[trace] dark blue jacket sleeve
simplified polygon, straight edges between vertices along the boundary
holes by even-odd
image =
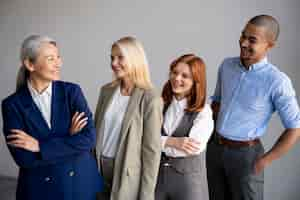
[[[17,129],[24,130],[24,125],[23,120],[20,113],[18,112],[17,111],[13,104],[9,101],[3,101],[2,104],[3,129],[3,132],[7,141],[7,135],[11,134],[10,130],[13,129]],[[27,168],[38,166],[42,164],[44,164],[40,162],[40,154],[38,153],[34,153],[20,148],[16,148],[8,145],[9,150],[18,166],[22,167]]]
[[[74,135],[68,134],[67,136],[59,138],[52,138],[46,141],[40,141],[40,148],[41,156],[42,160],[49,161],[58,159],[62,157],[73,155],[85,151],[91,151],[92,148],[94,148],[96,139],[96,133],[93,120],[91,111],[90,111],[86,100],[83,95],[82,91],[80,87],[76,85],[73,89],[70,94],[71,105],[71,109],[73,113],[77,111],[80,112],[84,112],[86,117],[88,117],[88,122],[86,126],[79,132]]]
[[[19,167],[27,168],[31,168],[46,165],[52,164],[63,161],[84,152],[90,151],[95,145],[95,130],[91,111],[89,110],[87,102],[84,97],[81,90],[79,86],[74,86],[70,92],[69,102],[73,111],[73,113],[77,111],[80,112],[85,112],[85,114],[88,118],[88,123],[81,131],[74,135],[72,135],[69,133],[62,137],[51,137],[47,140],[39,141],[40,148],[40,152],[36,153],[19,148],[14,147],[7,145],[15,161]],[[11,134],[10,129],[20,129],[25,131],[26,121],[20,112],[16,108],[15,104],[10,100],[4,100],[2,103],[3,127],[3,131],[5,136]],[[53,135],[59,135],[54,133],[53,133]]]

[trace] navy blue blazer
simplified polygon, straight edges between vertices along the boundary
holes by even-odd
[[[40,152],[35,153],[19,148],[8,146],[9,149],[15,161],[20,168],[19,173],[16,200],[51,200],[55,199],[64,200],[92,200],[96,199],[96,193],[102,190],[103,184],[102,179],[99,175],[95,159],[91,153],[91,149],[95,147],[96,135],[91,111],[89,109],[87,103],[79,86],[75,84],[59,81],[53,81],[52,94],[51,117],[51,130],[48,126],[37,106],[34,102],[28,89],[27,85],[21,88],[15,93],[2,101],[3,129],[5,136],[11,134],[10,129],[21,129],[39,141],[40,147]],[[88,118],[88,124],[78,133],[72,136],[69,131],[72,117],[76,111],[85,113]]]

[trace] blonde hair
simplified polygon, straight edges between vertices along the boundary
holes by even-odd
[[[30,73],[29,72],[26,68],[24,62],[27,58],[31,63],[35,62],[38,55],[40,46],[44,43],[48,43],[52,44],[56,46],[56,41],[51,38],[47,36],[35,35],[31,35],[24,40],[22,44],[20,54],[21,66],[19,69],[16,80],[16,91],[26,84],[26,80],[28,79]]]
[[[135,86],[144,89],[149,89],[153,88],[153,85],[150,78],[149,68],[148,63],[143,46],[142,45],[138,40],[132,37],[124,37],[113,43],[112,48],[117,47],[119,48],[127,63],[127,66],[129,70],[129,77],[133,82]],[[117,82],[118,82],[118,80],[114,80],[113,84]]]

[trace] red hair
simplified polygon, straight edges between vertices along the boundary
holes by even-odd
[[[194,82],[190,93],[187,97],[187,105],[188,103],[186,110],[188,112],[200,112],[203,108],[205,106],[206,96],[206,67],[204,62],[201,58],[196,56],[192,54],[187,54],[178,58],[171,63],[169,72],[171,73],[175,67],[178,63],[184,63],[188,65],[191,71],[192,77]],[[162,95],[162,99],[163,97],[165,107],[169,106],[172,101],[174,93],[173,93],[170,81],[169,79],[165,84],[163,88]]]

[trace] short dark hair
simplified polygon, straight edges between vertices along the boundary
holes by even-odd
[[[248,23],[252,24],[256,26],[266,27],[264,28],[266,28],[268,32],[268,36],[269,38],[272,42],[277,41],[279,35],[280,29],[278,21],[273,17],[269,15],[259,15],[250,19]]]

